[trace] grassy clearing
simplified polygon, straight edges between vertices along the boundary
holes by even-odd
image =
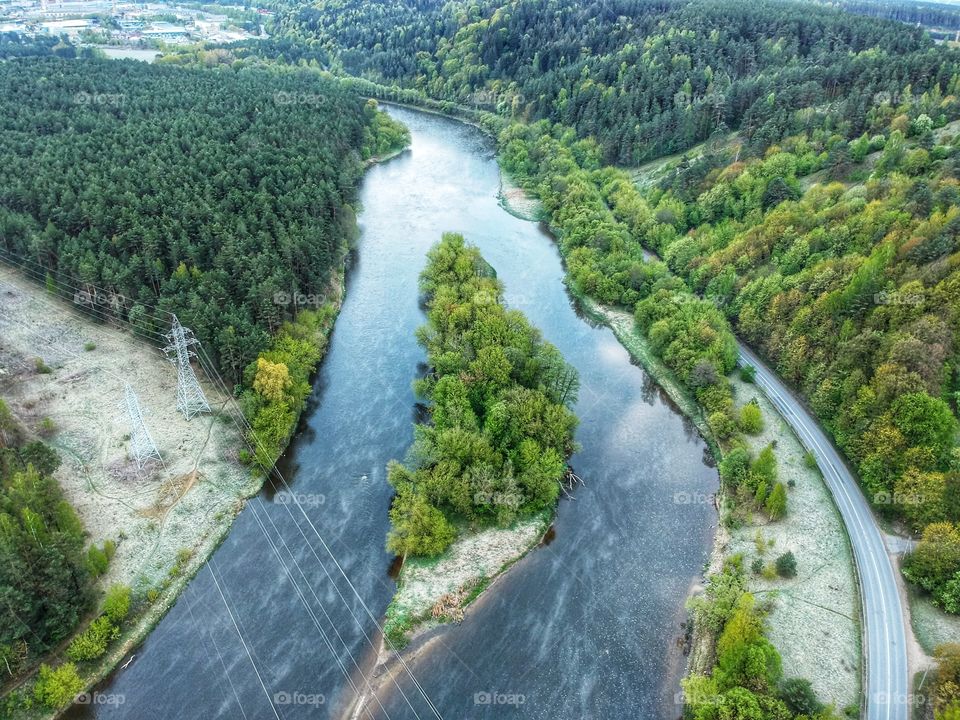
[[[747,568],[758,557],[766,567],[782,554],[791,551],[797,559],[797,577],[788,580],[774,576],[773,580],[751,572],[750,589],[760,598],[772,596],[776,599],[770,618],[770,638],[781,654],[784,666],[790,675],[804,677],[810,680],[821,699],[841,709],[857,702],[860,691],[860,644],[859,601],[851,549],[843,522],[819,471],[808,463],[805,450],[788,425],[757,387],[734,377],[735,402],[738,408],[755,399],[764,417],[764,430],[758,435],[746,438],[754,454],[774,442],[780,481],[788,485],[788,511],[784,518],[772,523],[762,514],[756,514],[751,523],[732,530],[728,553],[743,553]]]
[[[909,602],[911,621],[915,636],[926,654],[931,655],[936,646],[945,643],[960,643],[960,616],[952,615],[945,612],[934,606],[929,599],[914,588],[909,588]]]

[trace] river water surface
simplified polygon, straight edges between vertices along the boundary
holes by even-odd
[[[606,329],[579,317],[564,288],[562,263],[552,239],[536,224],[515,218],[498,206],[499,173],[491,143],[475,128],[432,115],[392,107],[390,112],[412,130],[411,150],[367,171],[362,188],[361,239],[347,283],[347,295],[299,433],[280,466],[292,489],[265,489],[238,517],[227,539],[128,664],[99,688],[93,704],[73,709],[74,717],[184,718],[341,718],[359,692],[372,696],[360,717],[408,719],[435,717],[424,694],[446,720],[511,717],[551,720],[675,718],[681,708],[673,701],[684,660],[677,646],[685,597],[707,561],[716,515],[707,499],[718,485],[704,443]],[[459,231],[479,247],[505,284],[507,304],[522,310],[580,371],[578,451],[571,462],[586,484],[560,504],[551,540],[516,565],[468,610],[464,623],[433,632],[405,652],[407,668],[394,675],[371,678],[383,615],[394,589],[384,544],[391,491],[384,478],[387,460],[403,457],[412,440],[416,408],[411,384],[425,358],[413,335],[425,318],[418,304],[417,279],[429,248],[444,231]]]

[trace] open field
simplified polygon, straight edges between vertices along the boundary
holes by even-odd
[[[780,482],[795,484],[788,491],[788,512],[783,519],[769,524],[761,513],[755,514],[752,523],[732,531],[729,552],[743,554],[748,567],[758,555],[758,532],[768,545],[761,558],[766,564],[789,550],[797,557],[798,571],[796,578],[767,580],[751,573],[749,579],[751,591],[760,599],[773,595],[776,600],[770,618],[770,638],[781,654],[786,674],[808,678],[822,700],[833,703],[839,709],[858,702],[860,687],[860,648],[859,601],[851,551],[841,518],[818,470],[807,466],[803,447],[781,416],[757,387],[734,378],[733,382],[737,408],[755,399],[762,410],[765,426],[761,434],[746,438],[754,454],[774,442]]]
[[[114,327],[97,324],[65,302],[56,300],[9,268],[0,268],[0,392],[23,425],[39,434],[58,451],[63,461],[55,476],[84,523],[91,542],[101,546],[106,539],[116,541],[117,550],[101,586],[117,582],[130,585],[140,599],[152,590],[160,591],[148,616],[171,604],[181,581],[199,567],[223,536],[245,499],[257,490],[261,482],[236,460],[241,438],[225,414],[217,413],[227,401],[205,382],[202,387],[216,413],[186,421],[176,410],[176,372],[172,364],[155,348]],[[136,389],[146,424],[162,456],[163,464],[153,461],[141,470],[128,455],[129,423],[122,403],[125,381]],[[142,621],[135,632],[145,633],[151,623]],[[38,357],[51,372],[38,372]]]

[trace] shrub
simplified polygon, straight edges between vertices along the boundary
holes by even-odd
[[[99,577],[105,573],[109,565],[109,559],[106,553],[94,545],[87,550],[86,565],[91,574],[95,577]]]
[[[732,450],[725,455],[719,466],[719,473],[722,480],[732,487],[736,487],[742,483],[746,478],[750,469],[751,462],[749,454],[747,450],[738,447]]]
[[[751,568],[752,572],[756,575],[760,575],[763,571],[764,567],[764,563],[762,558],[758,557],[753,560],[751,564]]]
[[[781,518],[786,513],[787,499],[786,489],[782,483],[777,482],[766,501],[765,505],[765,509],[771,520],[776,520]]]
[[[772,445],[768,445],[760,453],[755,461],[751,464],[750,473],[753,478],[756,485],[762,482],[766,483],[768,487],[773,485],[777,480],[777,462],[774,454]]]
[[[45,664],[40,666],[38,679],[34,686],[34,698],[50,709],[58,710],[72,703],[76,696],[83,689],[83,683],[79,677],[76,667],[73,663],[66,663],[54,669]]]
[[[795,557],[791,551],[787,552],[779,556],[776,561],[776,573],[783,578],[792,578],[796,576],[797,570],[797,566]]]
[[[118,625],[126,618],[130,610],[131,598],[131,589],[127,586],[120,584],[115,584],[108,589],[103,606],[103,612],[112,622]]]
[[[116,639],[119,635],[119,630],[111,623],[109,618],[104,615],[94,620],[88,628],[74,639],[66,651],[69,658],[75,661],[88,661],[101,657],[105,652],[110,641]]]
[[[756,368],[750,365],[745,365],[740,368],[739,375],[740,379],[745,382],[750,383],[754,383],[756,374]]]
[[[788,678],[781,683],[778,694],[787,705],[791,712],[798,715],[812,716],[821,711],[823,707],[816,695],[809,680],[798,678]]]
[[[42,358],[36,357],[34,363],[36,372],[39,374],[48,374],[52,372],[52,369],[46,365]]]
[[[718,411],[713,413],[709,416],[708,423],[711,429],[719,440],[725,440],[733,436],[737,430],[736,424],[727,412],[723,411]]]
[[[83,346],[84,350],[88,352],[92,351],[96,349],[96,344],[91,341],[87,341]]]
[[[759,407],[756,403],[752,402],[747,404],[741,409],[739,422],[740,429],[744,432],[751,435],[756,435],[763,431],[764,427],[764,422],[762,413]]]

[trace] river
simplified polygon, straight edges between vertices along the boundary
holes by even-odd
[[[240,513],[228,537],[128,664],[98,688],[94,703],[71,710],[71,717],[188,718],[340,718],[352,704],[357,690],[374,696],[362,718],[432,718],[421,689],[445,719],[512,717],[562,720],[678,717],[675,697],[684,660],[678,646],[685,598],[708,558],[716,515],[709,501],[718,479],[703,441],[605,327],[597,327],[578,314],[563,285],[563,269],[556,246],[540,226],[511,216],[498,205],[499,173],[491,141],[470,125],[406,109],[389,110],[412,130],[411,150],[366,172],[361,191],[361,236],[347,280],[347,295],[299,433],[281,464],[292,491],[267,488]],[[413,334],[424,319],[416,284],[428,249],[445,230],[462,232],[497,270],[509,305],[522,310],[580,371],[578,451],[571,463],[585,482],[572,500],[561,500],[551,539],[517,564],[468,610],[464,623],[429,633],[404,652],[407,666],[395,676],[371,678],[380,621],[394,589],[384,544],[391,491],[384,478],[387,460],[403,457],[412,440],[417,408],[410,384],[426,359]]]

